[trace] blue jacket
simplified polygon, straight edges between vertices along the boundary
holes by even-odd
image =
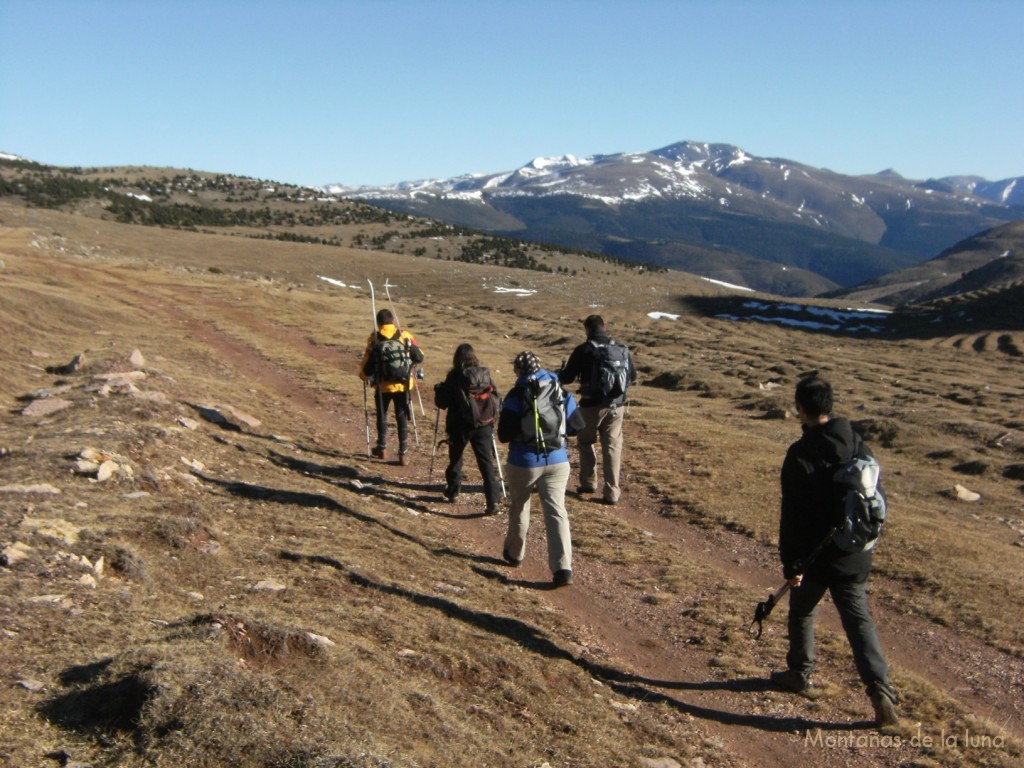
[[[508,461],[511,465],[529,468],[569,462],[566,440],[561,446],[549,450],[546,454],[528,443],[518,441],[521,418],[526,408],[521,392],[523,387],[533,380],[558,379],[553,373],[542,369],[535,374],[519,378],[513,388],[504,399],[498,425],[498,438],[504,443],[509,443]],[[563,402],[566,413],[566,431],[569,436],[577,434],[585,425],[582,415],[577,409],[575,398],[567,391]]]

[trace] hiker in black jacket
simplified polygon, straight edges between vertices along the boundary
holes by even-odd
[[[605,504],[616,505],[621,494],[619,483],[622,452],[626,394],[612,399],[604,398],[593,380],[595,354],[598,347],[613,343],[606,330],[603,318],[598,315],[590,315],[583,322],[588,339],[575,348],[568,360],[558,373],[559,382],[565,387],[578,379],[580,383],[579,406],[586,425],[577,437],[580,462],[580,476],[577,494],[596,493],[597,459],[595,445],[599,440],[601,445],[603,476],[602,498]],[[630,356],[626,365],[628,382],[636,382],[637,373]]]
[[[447,409],[445,427],[448,437],[449,463],[445,471],[446,486],[443,493],[448,502],[454,502],[461,489],[463,453],[467,444],[472,447],[483,482],[486,507],[484,514],[493,516],[498,510],[500,489],[495,474],[493,428],[498,409],[497,395],[493,394],[492,409],[485,423],[477,424],[470,401],[470,389],[480,384],[496,393],[496,388],[488,369],[481,366],[474,349],[469,343],[463,343],[455,350],[452,366],[444,381],[435,385],[435,405],[440,409]]]
[[[828,536],[836,522],[836,510],[839,497],[833,477],[836,467],[867,448],[846,417],[832,417],[833,391],[828,381],[815,374],[802,378],[796,388],[796,408],[804,435],[789,448],[781,470],[782,498],[779,543],[783,574],[791,586],[788,624],[789,642],[787,670],[772,673],[772,681],[780,687],[813,698],[818,694],[810,681],[814,666],[814,622],[817,605],[828,590],[841,618],[859,675],[871,699],[878,725],[895,725],[898,721],[895,706],[896,697],[890,685],[887,667],[867,601],[866,586],[872,563],[871,550],[847,554],[830,542],[801,573],[796,568]]]

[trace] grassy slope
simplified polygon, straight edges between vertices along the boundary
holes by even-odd
[[[1020,658],[1020,481],[1011,469],[1023,462],[1019,442],[999,439],[1024,425],[1015,361],[993,348],[955,346],[961,339],[914,342],[856,341],[688,317],[676,324],[648,321],[649,310],[673,310],[673,296],[698,287],[680,276],[637,276],[593,268],[573,279],[332,248],[259,242],[115,225],[58,214],[4,209],[0,246],[5,264],[0,310],[9,342],[0,360],[3,400],[17,410],[17,397],[55,381],[41,369],[86,349],[91,372],[119,366],[134,346],[149,357],[146,390],[166,393],[169,403],[85,394],[86,377],[72,378],[75,408],[36,423],[7,411],[0,483],[53,482],[63,494],[6,497],[1,520],[5,540],[31,544],[30,558],[4,574],[4,638],[3,677],[44,681],[40,696],[12,686],[3,691],[5,755],[15,764],[33,764],[44,753],[66,748],[76,760],[158,764],[349,765],[632,765],[640,755],[741,764],[743,749],[656,701],[632,710],[587,653],[586,634],[537,591],[506,584],[501,567],[449,537],[444,518],[418,477],[387,481],[362,455],[361,388],[351,374],[370,322],[366,294],[319,283],[317,273],[360,284],[364,276],[396,284],[402,313],[428,350],[427,372],[437,378],[469,327],[501,384],[512,381],[506,362],[523,347],[555,365],[577,342],[579,319],[598,305],[634,350],[647,378],[675,372],[678,390],[639,387],[630,412],[629,488],[651,490],[661,519],[745,532],[766,551],[774,536],[777,462],[793,434],[793,423],[770,417],[785,406],[796,372],[815,366],[830,372],[844,392],[842,405],[880,445],[895,513],[878,566],[892,587],[880,597],[895,615],[919,616]],[[688,630],[696,645],[712,648],[725,674],[752,673],[740,627],[757,593],[714,571],[606,513],[577,514],[580,560],[624,568],[651,605],[701,603]],[[130,457],[136,478],[103,485],[69,475],[70,458],[89,445]],[[179,425],[202,402],[226,402],[261,416],[262,428],[238,433]],[[969,712],[900,669],[917,715],[945,724],[975,723]],[[25,531],[24,517],[62,518],[83,527],[78,544],[62,545]],[[60,552],[104,558],[107,568],[95,591],[76,584],[82,570]],[[996,765],[1011,752],[924,754],[919,759]],[[957,504],[946,495],[956,481],[982,493],[980,505]],[[534,298],[495,296],[494,284],[538,287]],[[281,593],[253,589],[270,576],[288,587]],[[335,645],[320,647],[306,633],[328,636]],[[203,470],[190,471],[181,458],[201,461]],[[980,474],[954,470],[973,460]],[[55,593],[56,603],[31,601]]]

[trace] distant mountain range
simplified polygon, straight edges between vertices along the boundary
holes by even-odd
[[[890,170],[867,176],[848,176],[787,160],[756,157],[733,145],[682,142],[649,152],[537,159],[513,171],[375,187],[326,186],[331,195],[364,200],[390,209],[517,238],[547,242],[671,268],[782,295],[814,295],[865,282],[892,271],[909,268],[982,231],[1024,217],[1024,177],[994,182],[970,175],[913,182]]]

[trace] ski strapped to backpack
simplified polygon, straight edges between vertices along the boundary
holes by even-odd
[[[460,378],[460,398],[459,403],[461,415],[466,423],[471,423],[474,429],[493,425],[498,416],[500,409],[500,401],[497,393],[494,388],[489,370],[482,366],[471,366],[462,370]]]
[[[630,360],[628,347],[612,340],[606,344],[591,340],[589,341],[594,347],[592,368],[587,395],[601,399],[605,405],[616,405],[624,399],[629,384],[630,374]]]
[[[833,480],[838,487],[839,503],[837,510],[837,530],[831,540],[842,552],[853,553],[872,550],[881,534],[887,512],[886,502],[878,483],[881,469],[876,459],[868,451],[862,451],[840,466],[833,472]]]
[[[566,439],[565,393],[555,377],[541,379],[532,378],[521,387],[524,408],[520,422],[520,435],[517,441],[525,443],[538,453],[548,454],[563,447]]]

